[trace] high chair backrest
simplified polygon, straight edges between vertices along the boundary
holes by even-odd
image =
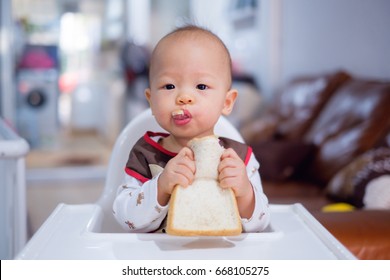
[[[147,109],[132,120],[122,131],[115,142],[108,166],[104,190],[97,203],[100,205],[104,213],[102,229],[103,232],[110,232],[123,231],[113,218],[112,211],[112,205],[118,188],[124,181],[125,172],[124,171],[125,165],[128,159],[129,153],[136,141],[148,131],[165,132],[158,124],[152,114],[150,109]],[[218,121],[215,128],[215,134],[219,136],[225,136],[237,141],[244,142],[243,138],[238,131],[223,115]]]

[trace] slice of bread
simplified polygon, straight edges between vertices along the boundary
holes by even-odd
[[[179,186],[175,187],[170,200],[170,204],[168,214],[167,233],[174,235],[192,236],[196,235],[217,236],[237,235],[241,233],[242,227],[235,197],[232,189],[222,189],[218,184],[218,166],[224,149],[220,146],[218,138],[214,136],[210,136],[192,140],[188,145],[194,152],[196,167],[195,179],[192,185],[185,188]]]

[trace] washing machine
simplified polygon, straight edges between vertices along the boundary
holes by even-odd
[[[49,68],[45,69],[20,69],[16,75],[17,95],[17,125],[18,133],[29,142],[31,148],[50,148],[55,146],[59,128],[58,107],[59,92],[58,83],[59,74],[57,68]]]

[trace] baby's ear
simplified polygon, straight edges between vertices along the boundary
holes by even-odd
[[[150,88],[146,88],[144,93],[146,98],[149,103],[150,106],[151,104],[151,92]]]
[[[149,104],[149,106],[152,112],[152,115],[154,115],[152,104],[151,99],[151,92],[150,88],[146,88],[144,93],[147,100]]]
[[[147,101],[148,101],[150,109],[152,110],[152,115],[155,115],[153,114],[152,99],[152,90],[151,92],[150,88],[146,88],[148,89],[145,89],[145,96]]]
[[[223,115],[229,115],[231,112],[234,106],[234,104],[236,100],[238,93],[239,92],[235,89],[230,89],[226,94],[226,96],[223,109],[222,112]]]

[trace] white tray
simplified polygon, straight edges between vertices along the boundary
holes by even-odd
[[[96,205],[69,205],[61,204],[49,218],[16,258],[21,259],[143,259],[301,259],[356,259],[353,255],[324,228],[301,204],[285,205],[271,205],[271,225],[266,232],[258,233],[245,233],[235,237],[179,237],[161,234],[99,233],[102,222],[102,213],[100,207]]]

